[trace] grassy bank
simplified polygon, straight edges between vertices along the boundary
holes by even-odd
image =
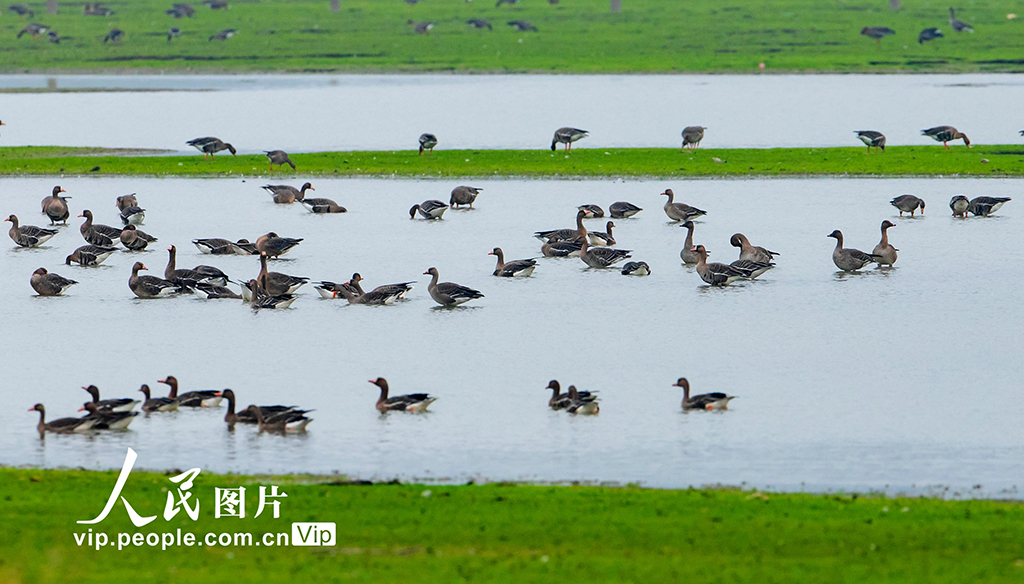
[[[413,6],[397,0],[341,0],[341,12],[331,13],[328,0],[232,1],[229,10],[212,10],[195,1],[196,15],[178,20],[164,14],[171,4],[165,0],[108,1],[112,17],[84,16],[81,3],[63,2],[58,15],[48,15],[43,0],[27,1],[37,14],[31,19],[5,13],[0,22],[0,70],[8,72],[56,70],[295,71],[424,71],[693,72],[704,71],[755,72],[763,62],[767,71],[956,72],[1024,70],[1020,52],[1024,20],[1007,18],[1021,8],[1015,0],[981,0],[962,5],[958,16],[974,26],[976,34],[955,34],[948,26],[947,4],[906,0],[902,10],[892,11],[885,0],[737,0],[725,3],[690,0],[622,0],[622,13],[611,14],[608,0],[564,0],[555,5],[539,0],[495,7],[495,0],[425,0]],[[15,35],[31,20],[54,28],[63,39],[59,44]],[[858,33],[865,26],[888,26],[898,33],[878,43]],[[917,43],[918,32],[927,27],[939,27],[947,36],[925,46]],[[113,26],[126,31],[126,39],[118,45],[101,41]],[[410,20],[436,23],[429,35],[415,34]],[[519,19],[529,21],[538,31],[521,33],[506,24]],[[209,37],[228,27],[239,32],[227,41],[209,41]],[[468,18],[488,19],[494,30],[471,28],[465,23]],[[167,42],[169,27],[180,27],[182,37]]]
[[[430,155],[418,155],[416,151],[336,152],[292,154],[298,170],[275,170],[273,175],[324,176],[478,177],[499,176],[548,177],[659,176],[680,177],[793,176],[821,175],[860,176],[955,175],[966,176],[1021,176],[1024,172],[1024,148],[1017,146],[985,146],[947,150],[937,146],[891,147],[884,153],[868,154],[865,148],[704,149],[682,152],[675,149],[575,149],[569,154],[544,150],[439,150]],[[217,176],[266,175],[270,169],[263,155],[218,155],[212,163],[199,154],[184,156],[137,156],[115,151],[53,147],[0,148],[0,176],[79,175]]]
[[[87,530],[73,521],[94,518],[109,495],[117,473],[0,469],[0,582],[117,582],[310,581],[313,577],[360,582],[439,582],[474,581],[529,582],[834,582],[909,583],[1019,582],[1024,571],[1024,507],[1019,503],[811,495],[781,495],[722,490],[667,491],[620,488],[487,485],[483,486],[349,485],[310,479],[200,475],[192,491],[202,505],[196,523],[180,514],[169,522],[160,517],[139,532],[251,532],[257,542],[263,533],[289,532],[292,521],[337,522],[336,547],[223,547],[96,549],[76,546],[72,533]],[[122,494],[142,516],[162,514],[169,480],[165,475],[133,472]],[[213,518],[214,487],[247,486],[247,519]],[[279,519],[253,518],[260,485],[278,484],[286,494]],[[95,532],[135,532],[120,502]]]

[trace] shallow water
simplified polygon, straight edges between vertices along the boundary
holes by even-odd
[[[45,76],[0,76],[0,88],[46,86],[49,78],[57,88],[114,88],[124,92],[0,94],[0,117],[9,125],[1,131],[0,145],[44,145],[184,149],[187,139],[215,134],[247,153],[280,148],[289,151],[412,149],[423,131],[438,135],[441,148],[546,148],[556,127],[571,125],[592,132],[578,147],[679,147],[681,129],[688,125],[708,126],[705,147],[782,147],[861,146],[852,131],[870,129],[885,132],[890,146],[935,144],[919,130],[939,125],[955,125],[977,144],[1016,144],[1021,126],[1011,113],[1024,94],[1024,78],[1006,74],[966,75],[481,75],[477,76],[431,75]],[[133,92],[140,89],[189,91]]]
[[[366,478],[637,481],[660,488],[717,483],[812,489],[918,488],[939,484],[997,494],[1020,483],[1021,433],[1021,277],[1017,200],[990,218],[954,220],[945,206],[953,193],[1013,195],[1021,180],[846,179],[675,181],[474,181],[485,189],[473,211],[450,211],[439,222],[410,221],[406,209],[428,197],[446,200],[455,181],[315,180],[316,193],[349,207],[346,215],[314,216],[299,206],[273,205],[254,180],[82,179],[63,180],[74,214],[91,207],[100,223],[116,223],[115,195],[136,191],[148,215],[143,229],[161,239],[149,252],[116,254],[99,268],[64,267],[62,259],[82,242],[75,220],[43,249],[21,250],[8,241],[0,254],[0,287],[6,334],[0,336],[5,375],[0,396],[0,464],[119,468],[127,445],[139,451],[141,467],[248,472],[339,472]],[[178,267],[208,262],[241,279],[257,275],[256,258],[203,256],[188,242],[197,237],[253,238],[269,230],[306,240],[271,269],[339,282],[358,270],[370,285],[418,279],[408,301],[389,307],[351,307],[341,300],[322,300],[308,285],[290,310],[253,312],[238,301],[204,301],[188,296],[142,302],[126,286],[135,259],[162,275],[170,243],[178,246]],[[29,407],[41,400],[53,418],[73,414],[88,395],[78,387],[94,382],[106,397],[139,396],[136,389],[171,374],[181,380],[182,390],[232,388],[247,403],[288,403],[316,409],[307,436],[258,435],[250,426],[227,432],[222,409],[141,416],[126,433],[38,437]],[[646,209],[633,219],[615,221],[618,244],[653,267],[649,278],[622,277],[617,270],[588,270],[579,259],[542,259],[532,279],[510,281],[494,278],[490,248],[501,245],[509,259],[540,256],[533,230],[572,226],[576,204],[628,200]],[[667,222],[658,193],[671,186],[683,201],[708,210],[695,235],[718,261],[736,257],[728,237],[738,230],[780,254],[777,268],[754,282],[711,290],[678,257],[686,231]],[[831,263],[832,229],[843,229],[849,246],[871,251],[882,219],[893,219],[892,241],[901,251],[895,268],[842,276]],[[0,179],[4,213],[16,212],[24,223],[44,224],[38,205],[54,179]],[[396,393],[427,391],[440,397],[428,415],[377,414],[375,376],[387,377]],[[590,418],[547,410],[548,380],[600,391],[602,412]],[[421,272],[437,265],[442,278],[480,289],[487,297],[457,310],[435,310]],[[723,391],[739,396],[728,413],[681,413],[675,378],[688,376],[696,392]],[[39,265],[82,282],[61,298],[35,298],[27,280]],[[897,218],[887,200],[906,191],[919,194],[930,203],[924,218]]]

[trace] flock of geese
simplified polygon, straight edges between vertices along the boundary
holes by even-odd
[[[883,38],[897,34],[892,28],[880,26],[874,26],[870,27],[864,27],[860,32],[861,35],[875,40],[879,44]],[[964,32],[973,33],[974,31],[973,27],[966,23],[956,18],[955,9],[950,6],[948,22],[955,33],[960,33]],[[918,43],[923,45],[926,42],[933,41],[939,38],[944,38],[942,31],[936,27],[929,27],[920,31],[918,37]]]

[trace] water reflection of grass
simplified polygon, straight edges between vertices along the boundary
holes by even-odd
[[[726,490],[648,490],[620,488],[492,485],[481,486],[345,485],[314,477],[266,478],[201,474],[191,492],[201,501],[199,521],[193,522],[182,513],[169,522],[159,518],[139,532],[251,532],[258,541],[262,533],[290,532],[292,521],[337,522],[336,547],[224,547],[96,549],[75,546],[73,532],[135,533],[120,502],[100,526],[75,525],[75,520],[93,518],[109,496],[116,473],[0,469],[0,582],[271,582],[345,579],[360,582],[444,582],[467,581],[538,582],[830,582],[911,583],[1018,582],[1024,563],[1024,507],[1017,502],[973,501],[949,502],[931,499],[767,494]],[[134,472],[122,493],[142,516],[161,515],[170,483],[166,475]],[[247,519],[214,518],[214,488],[247,485]],[[289,497],[282,502],[280,519],[254,518],[259,485],[278,484]]]
[[[968,149],[960,145],[948,151],[939,146],[891,147],[884,153],[867,153],[865,148],[705,149],[684,152],[674,149],[575,149],[569,154],[544,150],[437,150],[431,155],[419,155],[414,151],[330,152],[292,154],[298,170],[274,170],[274,176],[350,176],[481,177],[504,176],[546,177],[653,176],[675,177],[852,175],[857,176],[953,176],[1019,176],[1024,174],[1024,153],[1019,146],[981,146]],[[204,161],[202,155],[176,156],[133,155],[132,151],[54,147],[0,148],[0,176],[73,174],[77,175],[228,176],[268,174],[266,158],[261,155],[218,155],[213,162]]]
[[[665,0],[624,0],[622,13],[611,14],[608,0],[565,0],[556,4],[535,0],[495,8],[495,1],[427,0],[413,6],[396,0],[342,0],[340,13],[331,13],[327,0],[230,1],[230,10],[211,10],[197,2],[193,18],[174,19],[164,13],[172,4],[166,0],[107,2],[115,13],[109,17],[83,16],[82,3],[62,3],[59,15],[47,15],[42,2],[29,2],[36,14],[32,20],[56,29],[63,41],[52,45],[44,37],[15,36],[31,20],[6,13],[0,23],[0,70],[13,73],[26,70],[261,71],[535,71],[539,72],[718,71],[756,72],[764,62],[766,71],[1015,71],[1020,69],[1019,20],[1007,17],[1021,9],[1015,0],[990,0],[962,5],[956,16],[972,24],[977,32],[957,34],[948,28],[947,3],[906,3],[904,10],[892,11],[885,0],[816,1],[812,0],[738,0],[730,3]],[[897,31],[879,44],[858,33],[865,26],[888,26]],[[927,27],[939,27],[946,36],[923,46],[917,43],[918,32]],[[126,31],[125,40],[116,44],[101,41],[112,26]],[[408,20],[436,23],[429,35],[415,34]],[[506,23],[518,20],[530,21],[538,31],[520,33]],[[494,30],[471,28],[465,21],[473,17],[488,20]],[[238,34],[226,41],[208,40],[221,29],[236,29]],[[181,36],[168,43],[167,34],[172,25],[181,28]],[[865,95],[866,101],[886,97]],[[571,100],[571,94],[551,98]]]

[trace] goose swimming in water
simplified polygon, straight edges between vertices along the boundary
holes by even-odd
[[[380,394],[376,404],[376,409],[382,413],[393,411],[424,412],[437,398],[425,393],[419,393],[396,396],[389,398],[389,389],[388,382],[383,378],[379,377],[368,381],[372,384],[377,385],[380,389]]]
[[[78,262],[80,266],[98,266],[110,256],[117,251],[116,248],[99,246],[89,244],[77,248],[71,255],[67,256],[65,262],[67,266]]]
[[[973,199],[968,203],[967,211],[976,216],[988,216],[995,212],[1007,202],[1012,199],[1008,197],[995,197],[981,196]]]
[[[612,218],[629,218],[641,211],[641,208],[631,203],[622,201],[613,203],[609,208],[610,214]]]
[[[410,219],[415,219],[417,212],[423,219],[430,220],[441,219],[444,213],[449,207],[442,202],[437,200],[428,200],[414,206],[409,210]]]
[[[690,396],[690,386],[687,378],[679,378],[673,386],[682,388],[684,392],[682,403],[682,408],[684,411],[695,410],[703,410],[707,411],[718,410],[728,410],[728,404],[731,400],[736,398],[736,396],[728,396],[727,394],[718,392]]]
[[[438,283],[439,277],[439,272],[434,266],[423,273],[432,277],[430,284],[428,286],[428,292],[432,299],[439,304],[445,307],[453,307],[475,299],[484,298],[483,294],[476,290],[450,282],[446,282]]]
[[[843,247],[843,234],[840,230],[835,230],[826,237],[836,238],[837,243],[832,255],[833,262],[839,269],[847,272],[851,272],[859,270],[871,263],[875,262],[881,258],[874,254],[869,254],[857,249]]]
[[[651,272],[649,265],[645,262],[628,262],[622,266],[621,275],[640,276],[648,276]]]
[[[62,418],[54,420],[48,423],[45,420],[45,409],[42,403],[37,403],[27,411],[35,411],[39,412],[40,416],[37,426],[37,430],[41,435],[46,432],[61,433],[79,433],[88,431],[99,421],[94,418]]]
[[[877,256],[876,261],[879,267],[887,265],[891,268],[897,259],[897,255],[898,249],[891,245],[888,240],[887,230],[896,225],[885,219],[881,224],[881,239],[879,243],[873,250],[872,255]]]
[[[555,380],[551,380],[545,389],[551,389],[553,393],[549,401],[549,407],[555,410],[560,410],[568,408],[572,403],[569,393],[561,393],[559,381]],[[577,400],[592,400],[596,399],[595,393],[587,391],[577,392]]]
[[[775,256],[780,254],[759,246],[753,246],[749,241],[746,236],[741,233],[736,233],[730,239],[730,244],[734,247],[740,248],[739,259],[752,261],[754,262],[769,263],[773,261]]]
[[[535,259],[512,260],[506,263],[504,260],[503,250],[499,247],[495,247],[488,255],[496,256],[497,260],[496,267],[492,275],[502,277],[527,277],[531,275],[535,269],[537,263]]]
[[[9,236],[18,246],[27,248],[40,246],[60,232],[56,229],[49,229],[28,225],[21,226],[17,215],[11,214],[4,222],[11,222],[12,226],[9,231]]]
[[[51,225],[61,222],[66,225],[70,215],[69,208],[66,201],[72,197],[62,196],[59,194],[67,191],[59,186],[53,186],[51,197],[45,197],[42,201],[42,211],[51,221]]]
[[[473,204],[478,195],[483,189],[469,186],[457,186],[452,190],[449,205],[456,208],[463,205],[467,205],[471,208],[473,208]]]
[[[660,195],[669,197],[663,208],[667,216],[674,221],[688,221],[707,214],[707,212],[697,208],[681,203],[674,202],[674,194],[672,189],[667,189]]]
[[[141,262],[137,262],[133,265],[132,274],[128,282],[130,290],[139,298],[145,299],[158,298],[164,298],[184,290],[177,284],[155,276],[148,275],[138,276],[139,271],[148,269]]]
[[[149,385],[143,384],[138,391],[144,394],[145,399],[141,408],[144,412],[160,412],[177,411],[179,404],[177,400],[169,397],[151,397],[151,391]]]
[[[260,187],[272,195],[273,202],[277,204],[293,204],[296,200],[300,201],[304,200],[306,191],[309,190],[315,190],[309,182],[305,182],[299,190],[290,185],[264,185]]]
[[[54,273],[50,273],[44,268],[41,267],[34,271],[30,279],[30,285],[40,296],[49,297],[62,295],[66,290],[79,282],[61,276]]]
[[[722,286],[727,285],[737,280],[748,278],[752,272],[736,266],[713,262],[706,262],[707,254],[706,248],[702,245],[698,245],[694,250],[698,257],[698,261],[695,267],[696,271],[703,281],[712,286]]]

